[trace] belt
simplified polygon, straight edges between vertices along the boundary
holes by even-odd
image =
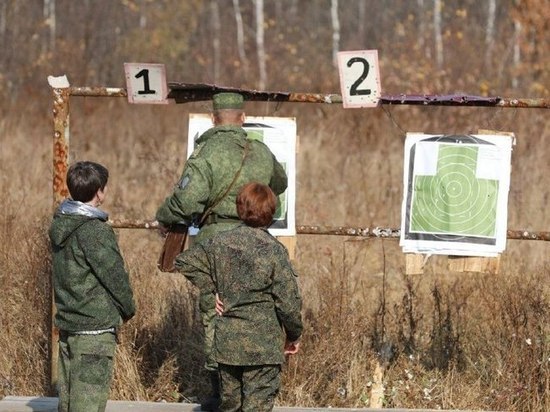
[[[67,331],[60,331],[68,335],[98,335],[106,333],[111,333],[115,334],[116,332],[115,328],[111,326],[111,328],[102,329],[98,330],[87,330],[71,332]]]
[[[221,223],[242,223],[242,222],[239,218],[235,217],[228,217],[222,216],[215,214],[211,213],[213,214],[208,215],[205,220],[204,219],[203,225],[207,225]]]

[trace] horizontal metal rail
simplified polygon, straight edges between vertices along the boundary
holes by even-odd
[[[360,227],[347,227],[339,226],[337,227],[327,226],[296,225],[296,233],[302,235],[323,235],[344,236],[368,238],[393,238],[398,239],[400,236],[400,229],[379,227],[364,228]],[[157,221],[147,220],[116,219],[108,221],[113,228],[122,229],[158,229],[159,225]],[[531,240],[550,241],[550,232],[542,231],[512,230],[507,230],[507,239],[516,240]]]
[[[123,88],[101,87],[69,87],[70,94],[71,96],[92,97],[127,97],[127,90]]]
[[[169,92],[167,97],[178,103],[185,103],[211,100],[214,93],[223,92],[237,92],[242,94],[246,100],[255,101],[290,102],[336,104],[342,104],[342,95],[336,94],[277,92],[259,91],[246,89],[226,87],[206,84],[168,83]],[[492,97],[459,94],[443,95],[399,94],[395,95],[381,95],[380,104],[385,105],[413,105],[436,106],[465,106],[511,108],[550,108],[550,99],[540,98],[514,98]],[[127,90],[123,88],[101,87],[69,87],[70,96],[95,97],[127,97]]]

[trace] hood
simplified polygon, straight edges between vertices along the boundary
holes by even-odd
[[[81,202],[68,199],[61,203],[54,215],[53,221],[49,233],[50,239],[53,246],[62,247],[73,233],[82,225],[92,219],[98,219],[102,221],[107,221],[108,214],[99,209]]]

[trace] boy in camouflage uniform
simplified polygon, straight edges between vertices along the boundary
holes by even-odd
[[[284,361],[284,355],[297,353],[302,330],[301,309],[301,299],[295,275],[286,248],[266,230],[271,225],[276,206],[276,198],[270,187],[253,181],[243,187],[236,200],[238,216],[244,223],[231,230],[220,233],[180,254],[176,259],[176,268],[203,292],[208,292],[219,297],[217,307],[221,316],[216,316],[214,323],[215,332],[211,356],[217,362],[221,381],[221,411],[263,412],[272,410],[280,385],[281,365]]]
[[[70,167],[67,174],[67,184],[71,197],[62,202],[55,213],[49,233],[53,255],[53,284],[56,308],[55,324],[59,329],[59,344],[58,385],[59,397],[58,412],[68,412],[104,411],[108,400],[116,343],[116,328],[134,316],[135,308],[131,286],[113,229],[107,223],[108,215],[98,208],[104,200],[109,171],[103,166],[93,162],[77,162]]]
[[[157,221],[164,227],[182,223],[188,225],[199,222],[206,211],[213,206],[210,213],[193,242],[200,243],[217,233],[234,228],[241,223],[237,214],[235,199],[240,188],[248,182],[256,181],[269,185],[278,196],[287,189],[287,177],[283,167],[264,143],[247,137],[247,133],[242,127],[245,120],[242,95],[234,93],[220,93],[213,96],[213,110],[212,119],[214,127],[208,130],[197,139],[195,149],[187,161],[180,179],[173,192],[162,204],[156,214]],[[206,358],[206,369],[210,372],[212,396],[201,403],[202,409],[215,411],[219,402],[219,386],[216,362],[210,357],[213,335],[212,321],[215,316],[214,294],[207,292],[199,295],[199,306],[205,333],[204,350]],[[229,186],[229,192],[225,193]]]

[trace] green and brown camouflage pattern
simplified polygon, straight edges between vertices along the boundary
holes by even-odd
[[[276,398],[279,392],[281,380],[281,365],[243,366],[228,365],[220,364],[219,369],[221,384],[221,394],[222,402],[220,408],[221,411],[233,412],[269,412],[273,410]]]
[[[244,106],[244,101],[243,96],[237,93],[224,92],[213,95],[213,101],[213,111],[232,109],[230,110],[242,110]]]
[[[108,398],[113,370],[116,341],[115,335],[111,333],[105,333],[98,335],[71,335],[61,332],[59,344],[58,379],[58,392],[59,399],[58,412],[67,412],[94,411],[100,412],[105,411]]]
[[[223,232],[185,251],[176,258],[176,268],[204,293],[218,293],[224,303],[224,314],[214,318],[215,333],[212,351],[212,358],[219,363],[231,365],[253,365],[280,364],[284,362],[283,347],[285,338],[295,342],[302,334],[301,299],[295,273],[290,262],[286,248],[265,229],[248,227],[244,224],[234,229]]]
[[[198,138],[196,148],[186,163],[180,180],[173,192],[162,204],[156,214],[156,219],[165,226],[183,222],[188,224],[199,221],[201,216],[224,192],[230,185],[241,165],[246,142],[249,142],[249,151],[237,180],[227,195],[214,207],[212,212],[217,215],[238,220],[236,208],[236,197],[241,187],[252,181],[269,185],[277,196],[287,189],[287,176],[282,166],[264,143],[247,138],[247,132],[239,126],[214,126]],[[235,227],[238,223],[231,222],[205,225],[195,239],[196,243],[209,238],[214,234]]]
[[[55,325],[61,330],[70,332],[86,330],[99,330],[117,326],[134,316],[135,306],[130,283],[113,229],[102,219],[75,214],[67,214],[55,213],[49,232],[53,256],[53,285],[56,308]]]

